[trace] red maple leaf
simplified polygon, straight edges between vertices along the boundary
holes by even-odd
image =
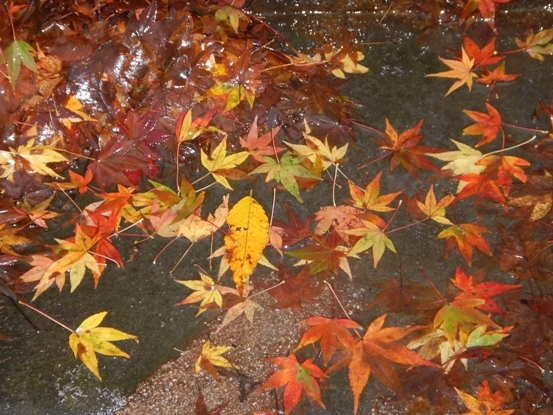
[[[293,352],[287,357],[277,357],[269,359],[281,369],[270,376],[264,384],[258,389],[261,390],[285,386],[283,400],[284,401],[285,415],[289,415],[301,399],[302,390],[315,402],[324,408],[324,404],[321,399],[317,378],[326,377],[321,369],[313,363],[313,359],[308,359],[301,364],[297,360]]]
[[[284,231],[281,235],[282,239],[282,243],[285,248],[296,244],[306,238],[310,233],[311,219],[302,219],[296,212],[291,209],[287,203],[283,204],[287,214],[287,223],[278,219],[274,219],[274,225],[280,228]]]
[[[418,144],[422,137],[419,133],[422,124],[422,120],[413,127],[403,132],[399,135],[386,118],[386,128],[383,137],[380,141],[382,149],[390,150],[392,152],[391,167],[392,170],[401,165],[415,177],[417,178],[417,168],[435,171],[440,170],[423,157],[427,154],[442,152],[442,150],[436,148],[420,146]]]
[[[297,275],[279,263],[279,279],[285,283],[272,288],[268,292],[271,296],[278,300],[273,306],[273,308],[280,309],[290,308],[293,310],[298,310],[302,307],[302,303],[314,303],[316,298],[322,293],[324,286],[320,278],[318,284],[314,287],[313,282],[312,274],[308,266],[304,266]]]
[[[497,55],[495,51],[496,39],[495,37],[486,45],[480,49],[478,45],[471,39],[467,36],[465,36],[463,46],[469,58],[474,59],[474,65],[475,67],[488,65],[492,65],[500,61],[505,58],[505,56]]]
[[[469,0],[466,4],[462,12],[461,16],[461,20],[466,20],[477,8],[481,15],[488,23],[491,28],[495,31],[495,22],[496,4],[507,3],[511,0]]]
[[[467,276],[461,268],[457,267],[456,271],[455,278],[450,280],[454,285],[463,291],[454,298],[457,300],[461,300],[467,298],[474,298],[483,299],[485,303],[475,306],[490,313],[505,314],[492,298],[493,297],[507,291],[521,288],[521,284],[503,284],[495,282],[485,282],[474,285],[473,280],[473,276]]]
[[[466,127],[463,131],[464,134],[473,135],[482,135],[481,140],[474,146],[477,147],[490,142],[494,140],[501,129],[501,125],[502,121],[499,113],[493,106],[488,103],[486,103],[488,114],[475,111],[463,110],[463,112],[469,116],[473,120],[477,123]]]

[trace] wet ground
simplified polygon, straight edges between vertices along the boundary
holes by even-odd
[[[164,363],[180,355],[173,348],[185,349],[207,324],[202,318],[194,319],[195,309],[172,306],[189,292],[172,280],[195,278],[197,271],[193,264],[208,266],[209,242],[197,244],[173,276],[168,272],[187,245],[178,242],[169,247],[156,264],[151,263],[166,241],[148,241],[142,245],[134,260],[127,263],[125,269],[108,268],[95,291],[89,278],[71,295],[50,290],[41,296],[34,304],[52,316],[63,316],[63,322],[76,328],[85,316],[109,309],[105,324],[117,321],[117,326],[139,337],[140,343],[126,342],[122,347],[132,356],[131,359],[104,358],[99,362],[104,381],[100,383],[76,360],[67,346],[67,333],[35,315],[30,316],[41,329],[40,333],[34,332],[7,300],[0,299],[0,332],[12,338],[0,345],[0,414],[110,414],[126,405],[128,395]],[[468,121],[461,114],[462,108],[482,111],[488,88],[476,85],[471,93],[463,87],[447,98],[443,98],[452,81],[423,76],[445,70],[438,57],[447,55],[447,48],[459,48],[463,34],[454,23],[427,30],[421,39],[426,22],[421,23],[416,15],[386,15],[386,5],[380,5],[375,11],[368,1],[350,1],[337,7],[336,2],[255,1],[252,10],[264,17],[298,50],[316,44],[320,38],[340,33],[343,28],[353,33],[358,42],[366,42],[366,57],[362,63],[370,68],[370,73],[354,77],[344,86],[345,93],[359,103],[357,119],[382,131],[387,117],[399,132],[423,120],[423,145],[450,148],[449,138],[459,138]],[[454,253],[444,262],[443,242],[435,239],[435,229],[429,232],[424,225],[395,234],[393,240],[399,254],[385,253],[377,269],[373,269],[370,255],[359,261],[350,261],[354,278],[351,283],[344,274],[337,276],[336,284],[344,296],[355,295],[348,303],[351,317],[362,324],[372,320],[379,313],[362,309],[374,298],[373,284],[402,274],[412,279],[420,279],[420,268],[436,278],[436,285],[443,288],[456,266],[463,262],[457,253]],[[507,64],[508,73],[521,73],[517,81],[498,87],[500,100],[492,101],[509,122],[536,128],[547,128],[543,121],[534,121],[533,114],[539,99],[547,103],[553,98],[553,58],[547,57],[543,63],[529,58],[524,53],[510,56]],[[160,370],[167,377],[157,378],[147,393],[130,400],[137,404],[124,413],[153,413],[155,407],[160,413],[193,413],[190,396],[195,399],[197,390],[178,378],[179,365]],[[517,1],[517,8],[498,16],[501,33],[499,50],[515,49],[514,38],[529,27],[551,28],[553,12],[547,1]],[[348,153],[348,163],[342,167],[349,177],[360,182],[389,166],[387,159],[357,171],[357,166],[382,154],[366,130],[357,129],[357,142]],[[433,174],[421,173],[419,182],[404,170],[383,176],[382,193],[403,190],[410,196],[426,188]],[[344,379],[344,388],[334,387],[328,392],[328,409],[303,412],[316,414],[351,414],[351,398]],[[364,395],[360,413],[394,413],[383,408],[373,411],[381,393],[387,393],[372,382]],[[327,188],[306,193],[303,213],[316,211],[318,206],[332,204]],[[274,339],[267,353],[288,353],[300,333],[292,333],[283,344]],[[470,222],[477,219],[459,207],[450,215],[456,221]],[[260,185],[253,187],[257,200],[270,200],[271,192]],[[248,356],[237,357],[252,380],[268,368],[247,371]],[[133,251],[130,241],[121,241],[123,258],[129,258]],[[156,388],[171,388],[158,403],[155,398]],[[396,227],[409,221],[407,216],[398,215]],[[347,188],[338,189],[338,198],[348,197]],[[175,379],[175,385],[161,384],[159,379]],[[519,142],[529,137],[513,134],[513,140]],[[315,311],[332,313],[325,304]],[[441,192],[454,192],[453,184],[449,188],[437,188]],[[282,208],[277,208],[275,216],[285,218]],[[171,394],[181,393],[189,397],[181,400]],[[298,316],[281,314],[289,322]],[[258,270],[257,278],[262,278],[264,270]],[[226,402],[225,391],[218,402]],[[269,356],[250,355],[249,359]],[[493,214],[484,220],[495,221]],[[202,386],[213,381],[204,379]],[[215,204],[223,193],[216,195]],[[176,406],[169,405],[172,398]]]

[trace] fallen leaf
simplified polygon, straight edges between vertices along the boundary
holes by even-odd
[[[304,158],[296,156],[289,152],[286,152],[283,156],[276,160],[270,157],[262,156],[263,164],[259,166],[250,173],[251,174],[267,173],[265,180],[266,183],[273,179],[284,186],[284,188],[294,196],[299,202],[304,203],[299,193],[297,178],[306,178],[320,180],[320,178],[301,164]]]
[[[35,139],[29,139],[25,145],[20,145],[17,149],[9,148],[10,151],[0,150],[0,168],[2,171],[0,178],[4,178],[13,182],[13,175],[15,170],[22,167],[30,173],[35,173],[60,178],[62,177],[46,165],[49,163],[59,163],[69,161],[53,147],[45,145],[34,145]]]
[[[427,217],[439,223],[446,225],[452,225],[451,221],[445,217],[446,212],[445,208],[451,204],[454,201],[455,197],[451,195],[445,196],[438,203],[436,200],[433,188],[433,184],[427,194],[424,204],[420,201],[416,200],[417,205],[422,212],[427,215]]]
[[[477,123],[464,128],[463,133],[470,135],[482,135],[481,139],[475,146],[475,148],[493,141],[496,137],[501,128],[502,121],[499,113],[493,106],[488,103],[486,103],[488,114],[474,111],[464,110],[462,111]]]
[[[490,256],[492,253],[487,243],[481,235],[483,233],[491,232],[488,229],[480,225],[465,223],[466,224],[453,225],[441,231],[436,238],[441,239],[446,238],[446,252],[450,251],[456,244],[463,257],[470,265],[472,260],[473,246],[485,254]]]
[[[355,342],[354,338],[347,329],[361,329],[360,325],[352,320],[348,319],[332,319],[325,317],[313,316],[303,322],[311,327],[303,334],[299,343],[294,350],[296,351],[301,348],[319,341],[324,364],[327,365],[332,357],[339,348],[350,348],[354,346]]]
[[[465,405],[469,412],[465,412],[461,415],[509,415],[513,413],[515,409],[505,410],[501,410],[504,399],[503,395],[498,391],[492,394],[487,380],[484,380],[478,390],[478,393],[476,398],[471,395],[464,392],[455,387],[455,390]]]
[[[247,159],[249,152],[240,152],[231,154],[227,156],[226,153],[226,149],[227,137],[225,136],[219,145],[212,152],[211,156],[207,156],[202,149],[201,152],[201,163],[212,175],[216,181],[225,187],[232,190],[232,188],[225,177],[221,173],[222,170],[226,170],[233,169]]]
[[[232,272],[234,281],[240,294],[242,294],[245,287],[249,285],[249,277],[252,273],[261,257],[264,249],[268,241],[268,230],[269,228],[268,219],[262,206],[254,199],[250,196],[246,196],[239,201],[230,211],[226,220],[230,228],[229,232],[224,238],[227,259]]]
[[[473,79],[477,77],[477,76],[472,70],[474,66],[475,58],[470,59],[465,50],[462,46],[462,56],[461,60],[455,60],[439,58],[444,64],[451,68],[451,70],[438,73],[430,74],[426,75],[426,77],[441,77],[458,79],[450,88],[445,95],[446,96],[463,85],[466,84],[470,92],[472,87]]]
[[[78,357],[93,374],[100,380],[102,379],[99,373],[98,365],[98,361],[95,353],[98,353],[109,356],[119,356],[127,358],[131,357],[110,342],[131,339],[138,342],[138,338],[133,335],[125,333],[119,330],[107,327],[98,327],[108,312],[102,312],[93,315],[85,319],[77,329],[69,337],[69,344],[76,358]]]
[[[321,399],[317,378],[326,377],[321,369],[313,363],[313,359],[308,359],[301,364],[297,360],[293,352],[287,357],[277,357],[269,359],[281,369],[269,377],[258,391],[285,386],[283,401],[284,401],[285,415],[290,414],[300,400],[303,391],[315,402],[324,408],[324,404]]]
[[[386,127],[384,137],[381,141],[381,149],[389,150],[392,152],[391,167],[392,170],[401,165],[415,177],[418,177],[416,170],[418,168],[429,170],[438,171],[438,169],[423,157],[441,151],[437,149],[429,147],[419,146],[418,144],[422,137],[419,133],[422,124],[422,120],[413,127],[404,131],[399,135],[386,118]]]
[[[239,366],[235,365],[221,355],[234,348],[231,346],[212,346],[209,340],[203,344],[201,352],[195,364],[195,370],[197,374],[203,369],[207,371],[211,375],[217,379],[218,377],[217,371],[215,367],[224,367],[239,368]]]
[[[372,247],[374,268],[376,267],[382,256],[386,248],[395,253],[396,251],[392,241],[387,237],[383,230],[373,223],[368,221],[363,220],[363,226],[364,227],[345,231],[347,234],[362,236],[351,249],[348,253],[348,256],[358,257],[358,254],[364,252]]]
[[[529,54],[533,58],[544,62],[544,55],[549,54],[549,55],[553,54],[553,43],[550,43],[553,38],[553,28],[549,28],[541,31],[535,34],[532,29],[527,30],[526,36],[523,40],[516,38],[515,40],[518,46]]]
[[[354,415],[358,409],[360,396],[368,381],[371,374],[387,387],[403,397],[399,377],[392,363],[410,366],[422,365],[427,366],[440,367],[437,364],[426,360],[405,346],[401,345],[397,341],[414,331],[419,330],[419,326],[395,327],[382,328],[386,318],[386,313],[376,319],[371,323],[362,339],[356,341],[353,347],[349,348],[347,353],[343,358],[328,369],[327,374],[347,364],[349,372],[349,381],[354,400]]]
[[[35,50],[28,43],[22,40],[15,40],[4,50],[3,55],[0,55],[0,64],[6,63],[8,68],[8,77],[13,90],[15,90],[15,85],[21,69],[21,64],[37,74],[38,72],[34,60],[31,54]]]

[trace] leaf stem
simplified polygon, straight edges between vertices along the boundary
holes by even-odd
[[[525,131],[534,132],[534,133],[547,134],[548,132],[549,131],[526,127],[520,126],[513,124],[502,122],[502,125],[505,126]]]
[[[395,217],[398,211],[402,204],[402,200],[400,200],[397,207],[394,212],[392,216],[386,225],[383,229],[382,232],[384,232],[388,227],[392,221]]]
[[[335,194],[337,178],[338,168],[338,164],[340,163],[336,163],[334,164],[335,170],[333,179],[332,190],[332,194],[333,206],[335,207],[336,205],[336,201]]]
[[[259,292],[257,292],[248,297],[250,298],[250,299],[261,294],[269,291],[285,283],[286,282],[285,280],[281,280],[279,283],[274,285]]]
[[[357,121],[352,120],[351,123],[358,126],[374,132],[378,135],[383,138],[385,138],[385,134],[381,131],[362,123]]]
[[[343,312],[347,319],[353,321],[345,309],[337,295],[332,286],[326,279],[324,282],[327,286],[328,286]],[[361,336],[356,329],[356,331],[355,331],[359,338],[361,338]]]
[[[483,155],[482,158],[495,154],[503,152],[517,148],[527,144],[533,141],[536,137],[537,136],[533,136],[533,137],[526,141],[518,144],[511,147],[501,149],[490,152]]]
[[[61,327],[62,327],[71,332],[71,333],[75,333],[75,331],[69,327],[52,317],[47,314],[46,313],[31,305],[22,300],[17,301],[19,304],[28,308],[48,319]]]
[[[190,246],[188,247],[175,265],[169,272],[170,274],[174,274],[173,273],[178,266],[182,261],[192,247],[194,246],[195,242],[192,242]]]
[[[390,151],[379,157],[366,163],[358,167],[358,169],[361,169],[368,166],[385,158],[394,152]]]

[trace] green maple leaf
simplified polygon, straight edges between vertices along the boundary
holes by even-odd
[[[315,179],[321,179],[299,163],[301,163],[304,158],[295,156],[288,152],[287,152],[278,160],[268,157],[262,157],[264,163],[251,172],[250,174],[267,173],[265,180],[267,182],[273,179],[284,186],[284,188],[292,194],[299,202],[304,203],[299,193],[299,188],[296,179],[300,177]]]
[[[15,89],[15,84],[20,72],[21,64],[22,64],[33,72],[38,73],[34,60],[30,52],[34,52],[34,48],[26,42],[21,40],[14,40],[4,52],[4,57],[0,57],[0,63],[6,63],[8,68],[8,75],[12,89]]]
[[[492,327],[499,328],[490,318],[476,308],[485,303],[485,299],[473,298],[463,298],[447,304],[436,313],[434,320],[434,328],[441,328],[449,342],[453,344],[461,331],[466,335],[472,332],[475,327],[481,325]]]
[[[362,236],[362,238],[357,241],[348,254],[348,256],[357,257],[358,254],[367,250],[372,247],[374,263],[375,269],[386,248],[394,252],[396,252],[395,248],[392,242],[378,226],[371,222],[363,220],[364,228],[360,228],[344,231],[345,233]]]

